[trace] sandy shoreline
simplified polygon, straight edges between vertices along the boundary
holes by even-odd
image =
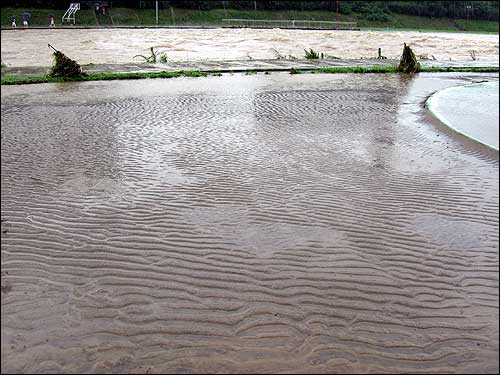
[[[298,76],[277,73],[269,76],[230,76],[187,79],[55,84],[2,88],[1,148],[2,274],[1,372],[248,372],[382,373],[498,372],[499,156],[436,128],[422,104],[435,91],[455,85],[487,79],[498,80],[498,74],[421,74],[412,80],[398,75],[320,75]]]

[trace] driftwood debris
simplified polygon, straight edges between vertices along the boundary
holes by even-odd
[[[378,48],[378,55],[377,59],[387,59],[387,57],[382,55],[382,49],[380,48]]]
[[[404,43],[404,47],[402,56],[397,70],[404,73],[416,73],[420,71],[420,64],[411,48]]]
[[[69,58],[60,51],[57,50],[49,44],[47,45],[54,50],[54,64],[48,76],[55,77],[80,77],[88,75],[83,72],[80,65],[75,61]]]

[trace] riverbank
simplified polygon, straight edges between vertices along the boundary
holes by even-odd
[[[314,74],[323,73],[328,74],[351,73],[369,74],[370,73],[397,73],[397,66],[393,65],[381,65],[379,66],[345,66],[314,68],[257,68],[251,69],[247,68],[224,70],[225,69],[199,71],[201,70],[146,72],[108,72],[92,73],[85,76],[77,77],[51,77],[47,75],[43,76],[21,76],[10,75],[2,76],[1,81],[1,85],[11,85],[66,82],[120,80],[128,79],[130,80],[156,78],[202,77],[225,74],[244,73],[248,75],[260,73],[269,74],[272,72],[279,72],[288,71],[292,74]],[[441,73],[445,72],[478,73],[499,73],[499,67],[450,67],[428,66],[421,69],[421,73]]]
[[[190,9],[168,8],[159,10],[159,25],[164,26],[223,26],[222,19],[229,18],[261,19],[289,20],[294,19],[351,22],[356,22],[359,29],[381,29],[431,31],[495,33],[499,32],[499,23],[494,21],[420,17],[400,14],[390,14],[385,21],[367,20],[364,15],[354,13],[349,15],[341,14],[337,17],[336,12],[320,11],[258,11],[227,9],[217,9],[200,11]],[[93,11],[83,9],[77,12],[77,25],[82,26],[125,26],[142,27],[155,25],[155,9],[148,9],[112,8],[110,16],[98,19]],[[31,26],[48,26],[48,14],[53,14],[58,25],[65,10],[55,9],[1,8],[1,27],[10,28],[10,16],[15,15],[20,19],[20,15],[28,10],[32,15]]]

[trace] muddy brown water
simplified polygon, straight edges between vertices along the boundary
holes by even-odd
[[[486,63],[495,62],[498,67],[499,51],[499,34],[480,34],[404,31],[345,31],[272,29],[268,30],[250,29],[149,29],[27,30],[19,29],[14,31],[8,30],[1,31],[1,61],[11,67],[36,66],[52,66],[52,50],[47,47],[48,42],[82,64],[119,64],[145,61],[140,58],[133,58],[137,55],[150,55],[149,47],[153,47],[161,53],[166,53],[170,61],[242,60],[261,59],[275,59],[278,54],[287,57],[291,55],[297,58],[304,58],[304,49],[312,48],[317,51],[324,53],[326,57],[338,57],[344,59],[377,58],[378,48],[382,48],[382,54],[389,58],[400,58],[404,42],[411,45],[417,56],[427,57],[431,61]],[[473,62],[471,50],[477,60]]]
[[[424,373],[451,372],[498,373],[498,325],[499,155],[440,129],[422,106],[427,96],[438,89],[479,80],[498,80],[498,75],[422,74],[412,79],[391,75],[271,75],[29,85],[2,88],[1,146],[2,230],[1,255],[1,372],[111,372],[118,373],[205,372]]]

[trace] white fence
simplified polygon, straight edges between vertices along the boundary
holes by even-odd
[[[356,22],[347,22],[325,21],[301,20],[271,20],[249,19],[222,19],[224,27],[243,28],[290,28],[319,29],[332,29],[336,30],[338,29],[351,30],[356,29]]]

